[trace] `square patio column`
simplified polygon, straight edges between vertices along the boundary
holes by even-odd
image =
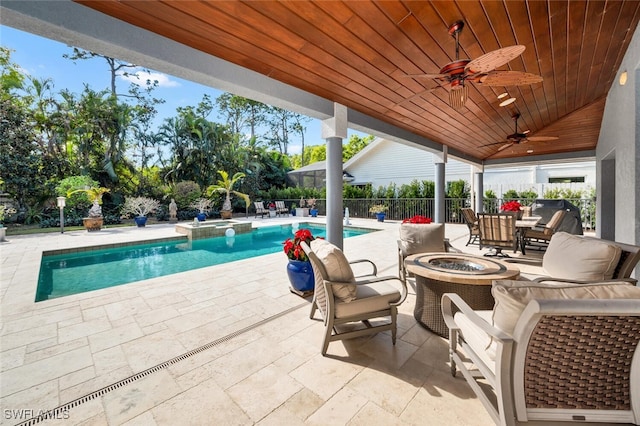
[[[483,174],[484,168],[473,167],[474,171],[474,182],[473,191],[475,194],[475,210],[478,214],[484,212],[484,204],[483,199],[484,201],[483,188]]]
[[[440,153],[435,153],[433,154],[435,166],[435,197],[434,220],[435,223],[445,223],[445,166],[447,159],[447,146],[443,146],[443,151]]]
[[[322,138],[327,140],[326,159],[326,192],[327,196],[326,215],[327,240],[341,249],[343,248],[343,205],[342,194],[343,174],[342,151],[342,140],[347,137],[347,108],[341,104],[334,103],[334,117],[327,119],[322,122]]]

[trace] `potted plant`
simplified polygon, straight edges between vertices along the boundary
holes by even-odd
[[[83,223],[87,232],[100,231],[104,221],[102,214],[102,209],[101,207],[103,195],[108,192],[110,192],[110,188],[100,187],[87,187],[68,191],[67,194],[67,198],[76,193],[83,192],[88,196],[89,200],[92,204],[87,217],[83,218]]]
[[[289,260],[287,267],[287,272],[291,286],[293,292],[300,295],[307,296],[313,291],[315,284],[315,280],[311,264],[306,254],[299,244],[303,241],[309,244],[315,239],[309,229],[303,229],[296,230],[293,239],[289,238],[285,240],[283,244],[285,253]]]
[[[276,205],[272,200],[268,205],[269,213],[269,217],[274,218],[272,217],[276,217],[277,214]]]
[[[127,217],[130,215],[135,215],[134,219],[138,227],[144,227],[146,224],[148,214],[152,213],[159,208],[160,204],[159,201],[146,197],[125,197],[125,201],[121,208],[121,213],[122,217]]]
[[[222,208],[220,212],[223,219],[230,219],[232,216],[232,209],[230,195],[233,194],[242,198],[245,202],[247,209],[250,203],[250,199],[248,195],[234,190],[232,188],[236,182],[245,177],[245,174],[240,172],[234,174],[232,178],[229,178],[229,174],[225,171],[217,171],[221,178],[218,180],[216,184],[210,185],[207,189],[207,193],[210,197],[214,192],[225,193],[225,199]]]
[[[9,207],[4,204],[0,204],[0,242],[2,242],[6,241],[6,229],[4,226],[4,221],[6,216],[11,215],[16,213],[16,209],[12,207]]]
[[[301,196],[300,201],[300,207],[296,208],[296,213],[294,214],[298,217],[305,217],[309,216],[309,208],[305,207],[306,201]]]
[[[518,220],[523,218],[522,217],[523,213],[522,209],[522,205],[517,201],[514,200],[503,203],[499,209],[503,212],[514,212],[516,213],[516,217]]]
[[[387,206],[386,206],[382,204],[378,204],[371,207],[370,206],[369,212],[375,214],[379,222],[384,222],[386,215]]]
[[[190,207],[198,210],[199,212],[196,219],[200,222],[206,221],[206,217],[211,208],[212,203],[210,199],[204,198],[200,198],[190,204]]]
[[[291,208],[291,213],[293,216],[297,216],[296,215],[297,206],[296,203],[292,203]]]
[[[313,199],[307,199],[307,204],[309,207],[309,212],[312,217],[317,217],[318,213],[318,211],[316,207],[316,199],[311,198]]]

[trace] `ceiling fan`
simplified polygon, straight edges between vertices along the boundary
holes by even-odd
[[[518,120],[520,117],[520,113],[515,113],[512,117],[515,122],[515,132],[512,134],[507,136],[507,140],[499,142],[489,144],[481,146],[482,147],[497,145],[503,145],[498,148],[498,152],[499,152],[515,144],[530,142],[542,142],[556,140],[559,138],[555,136],[534,136],[528,137],[527,134],[518,132]]]
[[[468,87],[466,83],[471,82],[486,86],[510,86],[527,85],[542,82],[542,76],[518,71],[499,71],[495,69],[507,63],[523,53],[525,46],[518,45],[501,48],[487,53],[473,60],[467,59],[459,59],[459,35],[465,25],[463,21],[457,21],[448,28],[449,34],[455,38],[456,60],[445,65],[438,74],[419,74],[407,75],[407,77],[418,78],[430,78],[438,80],[441,85],[417,94],[404,101],[406,101],[444,86],[449,92],[449,101],[451,107],[458,109],[463,107],[468,97]]]

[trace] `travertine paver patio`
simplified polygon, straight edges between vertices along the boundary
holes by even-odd
[[[328,357],[321,357],[322,322],[309,320],[309,302],[289,292],[284,253],[278,253],[91,292],[33,303],[42,250],[176,236],[173,225],[166,224],[137,228],[108,228],[96,233],[78,232],[9,237],[10,242],[0,244],[2,316],[0,379],[1,424],[15,424],[33,415],[90,395],[85,401],[39,424],[133,425],[204,424],[425,425],[488,425],[493,423],[462,377],[452,378],[448,371],[446,341],[418,325],[412,315],[416,295],[411,287],[409,298],[400,308],[398,342],[393,346],[387,333],[331,344]],[[379,265],[381,275],[397,274],[396,241],[399,223],[351,218],[353,225],[380,228],[379,232],[346,239],[343,244],[348,258],[371,258]],[[477,246],[464,248],[468,231],[464,225],[447,225],[447,235],[455,247],[478,254]],[[156,366],[160,367],[96,397],[95,392]],[[295,217],[255,220],[257,226],[293,221]],[[208,344],[208,348],[179,360],[173,359]]]

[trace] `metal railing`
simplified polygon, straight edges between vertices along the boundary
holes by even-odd
[[[422,215],[431,218],[435,218],[435,199],[427,198],[394,199],[343,199],[343,207],[349,208],[350,217],[375,218],[374,214],[369,212],[370,207],[381,204],[387,207],[386,218],[390,220],[402,220],[417,215]],[[591,199],[568,199],[568,201],[579,208],[584,229],[594,230],[596,221],[595,212],[595,201]],[[466,207],[472,207],[469,199],[463,199],[445,198],[445,223],[465,223],[459,209]],[[505,200],[500,198],[490,199],[485,198],[483,207],[485,212],[497,212]],[[326,215],[326,199],[316,199],[316,207],[321,215]],[[299,200],[285,200],[285,205],[290,208],[293,203],[299,204]],[[531,204],[524,200],[518,200],[524,205]]]

